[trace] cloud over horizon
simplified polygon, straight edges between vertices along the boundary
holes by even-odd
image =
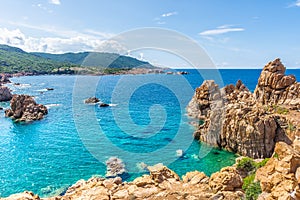
[[[127,50],[119,44],[114,41],[108,40],[91,35],[85,34],[80,34],[72,36],[68,38],[62,37],[56,36],[58,37],[33,37],[27,36],[19,29],[10,30],[6,28],[0,28],[0,44],[4,44],[20,48],[28,52],[34,52],[57,53],[75,52],[90,51],[98,51],[118,53],[123,54],[127,52]]]
[[[245,29],[243,28],[232,27],[232,25],[223,25],[216,28],[217,29],[212,29],[204,31],[199,33],[199,35],[203,36],[207,36],[218,35],[227,33],[232,32],[238,32],[245,31]]]

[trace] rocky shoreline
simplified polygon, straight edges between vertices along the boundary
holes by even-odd
[[[200,120],[194,135],[195,139],[220,147],[247,157],[241,157],[237,159],[236,164],[230,167],[226,167],[208,177],[202,172],[197,171],[189,172],[181,178],[174,172],[161,164],[148,167],[149,175],[144,175],[131,182],[123,182],[120,177],[106,179],[97,177],[93,177],[86,181],[80,180],[69,188],[63,195],[43,199],[31,192],[15,194],[0,200],[58,200],[93,199],[198,199],[220,200],[225,199],[231,200],[236,199],[254,199],[265,200],[286,199],[293,200],[300,199],[300,88],[300,84],[293,75],[285,75],[285,68],[278,58],[264,66],[254,93],[250,92],[244,84],[239,80],[236,85],[228,85],[221,89],[214,81],[207,80],[196,90],[195,94],[187,108],[188,114]]]

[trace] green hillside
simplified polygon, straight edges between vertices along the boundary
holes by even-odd
[[[78,53],[53,54],[45,53],[30,53],[26,52],[19,48],[13,47],[6,45],[0,45],[0,72],[8,73],[12,73],[25,72],[36,74],[53,74],[58,73],[62,74],[69,73],[113,73],[117,72],[121,70],[126,70],[134,68],[156,68],[148,63],[134,58],[113,53],[84,52]]]
[[[73,65],[61,62],[56,62],[56,61],[33,55],[22,50],[18,48],[12,47],[5,45],[0,45],[0,72],[10,73],[25,72],[44,74],[50,73],[59,68],[68,68],[73,66]]]

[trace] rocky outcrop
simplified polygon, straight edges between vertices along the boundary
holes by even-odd
[[[258,199],[262,200],[266,199],[270,200],[281,199],[288,199],[292,200],[300,199],[300,152],[289,145],[282,142],[277,143],[275,148],[273,157],[267,162],[265,166],[257,170],[256,175],[256,180],[260,182],[260,185],[263,193],[259,197]]]
[[[268,63],[263,69],[259,78],[258,83],[254,92],[254,95],[257,101],[263,104],[285,104],[293,107],[294,108],[300,109],[300,92],[299,94],[300,88],[300,83],[297,83],[294,75],[285,75],[286,69],[279,59],[277,59]]]
[[[101,101],[97,98],[95,97],[91,97],[87,99],[84,101],[86,104],[93,104],[98,103]]]
[[[220,172],[213,175],[211,179],[201,172],[196,171],[187,173],[181,181],[176,173],[161,164],[159,164],[148,168],[151,175],[146,175],[137,178],[133,181],[128,183],[123,181],[120,177],[108,179],[93,177],[87,181],[81,180],[69,188],[64,195],[51,198],[46,198],[43,200],[72,200],[79,199],[102,200],[117,199],[128,200],[133,199],[140,200],[149,199],[147,200],[176,199],[203,199],[212,200],[216,199],[221,200],[228,200],[244,198],[244,194],[241,190],[241,178],[234,168],[226,168]],[[34,196],[34,194],[29,192],[20,194],[19,197],[23,195],[25,197],[17,200],[35,200],[39,199],[38,196]],[[12,196],[2,200],[13,200]]]
[[[10,102],[10,106],[11,108],[5,111],[5,116],[11,118],[17,122],[26,121],[30,121],[39,120],[43,119],[44,115],[48,114],[48,110],[47,109],[44,105],[38,104],[35,101],[32,96],[26,95],[13,95],[13,97]]]
[[[0,74],[0,86],[3,84],[10,83],[9,77],[10,79],[11,75],[5,74],[1,73],[3,74]]]
[[[116,157],[110,157],[106,162],[107,169],[106,173],[106,177],[114,177],[121,176],[126,174],[126,170],[124,162],[120,159]]]
[[[0,86],[0,102],[3,101],[10,101],[12,99],[12,95],[10,89],[8,87],[4,86]]]
[[[199,119],[199,124],[194,134],[195,138],[210,144],[224,148],[230,151],[254,158],[260,158],[269,157],[272,155],[276,142],[281,141],[291,144],[295,137],[300,136],[300,129],[299,124],[296,119],[300,116],[297,110],[300,103],[300,88],[294,76],[284,76],[285,68],[281,63],[279,58],[265,66],[261,74],[256,88],[254,94],[250,92],[240,79],[235,85],[228,85],[221,89],[212,81],[204,81],[202,85],[196,89],[195,94],[187,108],[187,112],[191,116]],[[295,113],[295,116],[289,115],[286,113]]]

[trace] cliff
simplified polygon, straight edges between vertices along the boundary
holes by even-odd
[[[221,89],[212,81],[204,81],[202,85],[197,89],[192,99],[187,108],[188,115],[199,119],[199,124],[193,136],[199,140],[237,153],[244,156],[248,156],[254,158],[261,158],[270,157],[273,153],[276,142],[282,141],[288,144],[292,144],[293,140],[300,135],[300,129],[299,124],[300,114],[298,111],[300,108],[300,83],[296,82],[295,76],[291,75],[285,75],[285,68],[278,58],[265,66],[262,71],[260,76],[254,93],[251,93],[244,84],[240,80],[234,85],[228,85]]]

